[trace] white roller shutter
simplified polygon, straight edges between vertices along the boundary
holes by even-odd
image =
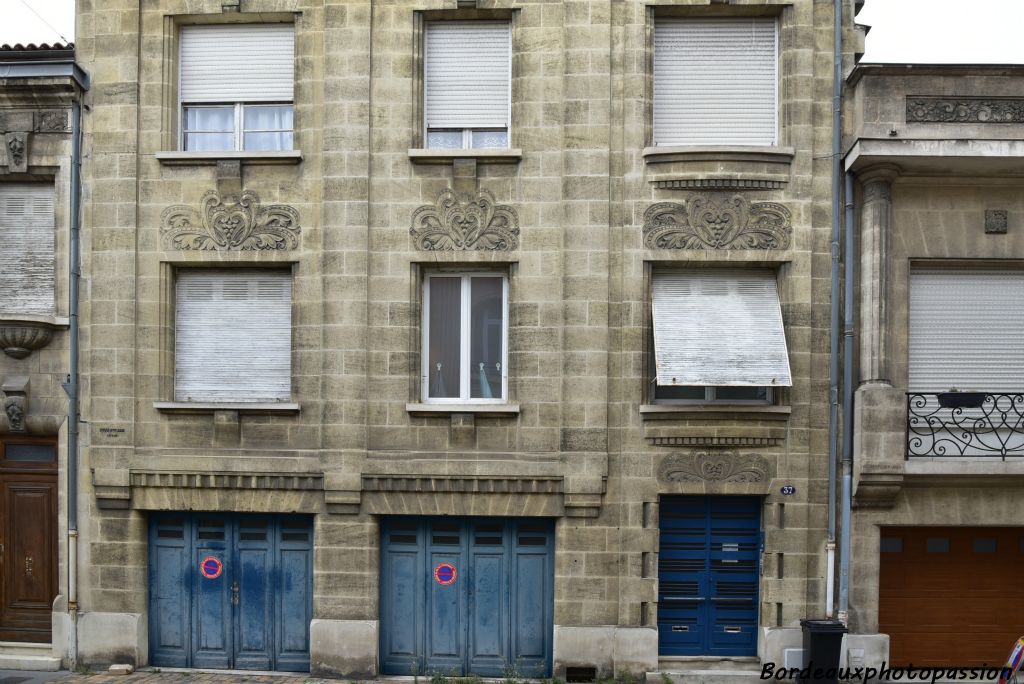
[[[656,272],[653,279],[653,321],[657,383],[664,386],[711,385],[736,386],[791,386],[792,382],[775,273],[769,270],[733,269],[695,269],[697,270]]]
[[[291,383],[291,274],[283,271],[230,269],[224,270],[184,269],[178,273],[176,291],[175,364],[175,401],[207,401],[260,402],[289,400]]]
[[[426,27],[425,68],[425,108],[427,128],[501,128],[509,126],[511,45],[510,24],[506,21],[447,21],[428,23]]]
[[[55,295],[54,202],[54,187],[45,184],[1,183],[0,188],[0,312],[48,315],[54,314]]]
[[[1020,392],[1024,386],[1024,273],[1017,271],[985,270],[956,270],[948,269],[914,269],[910,277],[909,329],[909,390],[916,392],[942,392],[950,389],[1001,392]]]
[[[654,144],[659,145],[777,145],[777,19],[762,17],[731,18],[665,18],[656,20],[654,54]]]
[[[180,101],[185,102],[227,102],[292,101],[294,89],[294,26],[290,24],[228,24],[220,25],[183,26],[180,33]]]

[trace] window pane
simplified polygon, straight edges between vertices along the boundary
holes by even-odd
[[[471,329],[470,378],[471,398],[503,398],[502,385],[503,309],[503,277],[473,277],[471,281]]]
[[[189,106],[185,108],[185,131],[230,132],[234,131],[234,116],[235,110],[234,106],[202,107]]]
[[[461,277],[431,277],[429,281],[429,316],[428,385],[430,398],[458,398],[460,394],[460,376],[459,369],[461,345]]]
[[[234,135],[231,133],[185,133],[184,149],[187,151],[222,151],[234,149]]]
[[[245,105],[243,114],[244,122],[244,130],[248,131],[255,130],[293,130],[293,109],[291,105],[281,105],[265,106]]]
[[[767,387],[757,387],[731,386],[720,386],[715,388],[716,392],[715,396],[718,401],[767,401]]]
[[[429,131],[427,137],[427,147],[430,149],[461,149],[463,146],[462,142],[463,138],[463,131]]]
[[[508,138],[506,130],[496,131],[480,131],[476,130],[472,132],[472,147],[475,149],[504,148],[508,148]]]
[[[274,151],[289,150],[293,149],[292,141],[293,135],[291,131],[285,132],[265,132],[253,133],[245,132],[244,139],[243,149],[257,151]]]
[[[40,462],[47,463],[54,462],[56,457],[56,448],[50,445],[18,444],[7,444],[5,448],[4,454],[6,461],[29,462]]]
[[[704,401],[706,394],[706,388],[699,386],[680,386],[656,385],[655,392],[655,400],[687,400]]]

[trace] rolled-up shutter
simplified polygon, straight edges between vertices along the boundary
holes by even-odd
[[[221,401],[246,402],[286,401],[290,399],[291,377],[291,275],[282,271],[229,269],[225,270],[183,269],[178,274],[176,291],[175,364],[175,401]]]
[[[425,108],[427,128],[503,128],[509,125],[511,46],[510,26],[508,21],[446,21],[428,23],[426,27],[425,70]]]
[[[652,281],[653,321],[657,384],[665,386],[791,386],[792,382],[775,273],[769,270],[737,269],[694,269],[696,270],[656,272]]]
[[[909,390],[916,392],[941,392],[954,388],[959,390],[1020,392],[1024,386],[1024,271],[958,269],[913,269],[910,278],[909,328]]]
[[[54,205],[54,188],[47,184],[3,183],[0,187],[0,312],[46,315],[54,314],[55,294]]]
[[[656,20],[654,54],[654,144],[659,145],[775,145],[777,140],[777,22],[775,18],[755,17],[737,18],[666,18]]]
[[[180,101],[185,102],[225,102],[292,101],[294,89],[294,26],[290,24],[225,24],[219,25],[183,26],[180,33]]]

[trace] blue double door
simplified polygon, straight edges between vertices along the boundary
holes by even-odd
[[[214,513],[155,513],[150,517],[149,544],[149,594],[150,660],[154,666],[295,671],[309,671],[309,627],[312,614],[312,519],[304,516],[274,516]]]
[[[381,673],[395,675],[425,674],[541,677],[550,676],[553,632],[553,522],[546,519],[389,517],[383,520],[381,552]]]
[[[760,557],[762,545],[761,518],[762,499],[755,497],[678,496],[661,498],[660,503],[659,594],[658,610],[659,652],[661,656],[756,656],[759,599]]]

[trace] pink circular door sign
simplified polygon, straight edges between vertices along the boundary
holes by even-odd
[[[453,583],[458,575],[455,567],[448,563],[441,563],[434,568],[434,577],[438,584],[445,585],[449,585]]]
[[[207,556],[200,562],[200,571],[203,576],[208,579],[215,579],[221,576],[223,569],[223,564],[221,560],[214,556]]]

